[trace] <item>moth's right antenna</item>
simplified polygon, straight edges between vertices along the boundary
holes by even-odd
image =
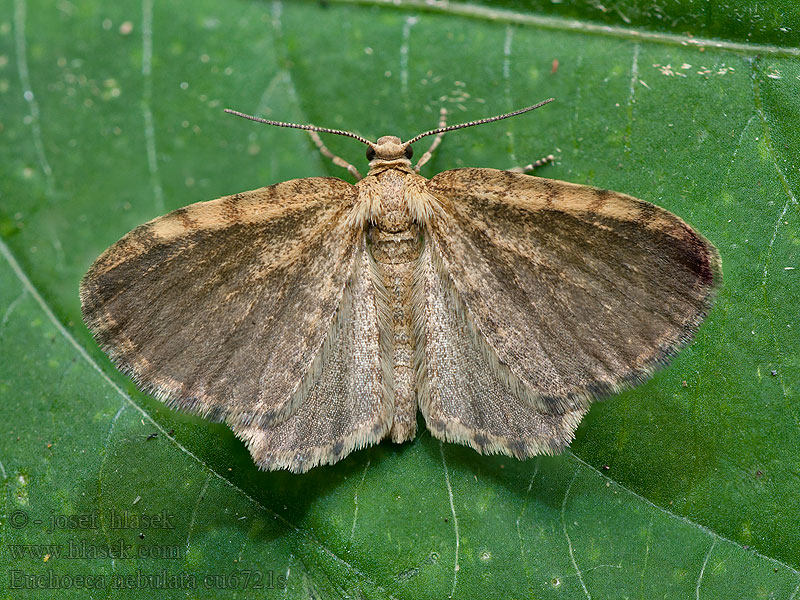
[[[350,137],[355,139],[374,148],[374,143],[361,136],[348,131],[319,127],[315,126],[276,121],[257,117],[226,108],[224,112],[257,122],[275,126],[301,129],[304,130],[328,133]]]
[[[403,144],[407,147],[422,138],[427,136],[454,130],[474,126],[504,119],[528,112],[538,108],[553,101],[553,97],[531,106],[500,115],[460,124],[443,127],[424,132],[416,136]]]

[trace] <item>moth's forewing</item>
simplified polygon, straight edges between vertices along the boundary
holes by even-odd
[[[98,342],[122,371],[131,376],[142,389],[166,401],[171,406],[229,422],[235,428],[255,420],[262,424],[275,423],[287,418],[312,382],[307,375],[331,328],[351,271],[357,245],[357,232],[347,224],[347,217],[356,199],[355,187],[335,178],[312,178],[296,180],[179,209],[135,229],[99,256],[80,284],[83,317]]]
[[[430,180],[429,189],[443,207],[428,229],[473,329],[504,380],[538,410],[560,414],[646,379],[693,337],[711,305],[715,289],[722,282],[719,252],[704,238],[672,213],[624,194],[492,169],[460,169],[443,172]]]
[[[482,453],[505,453],[521,459],[535,455],[556,453],[572,440],[573,434],[587,409],[579,404],[564,412],[547,412],[538,410],[512,391],[514,383],[499,369],[498,361],[468,321],[464,307],[443,264],[435,240],[429,237],[415,275],[417,307],[422,317],[417,320],[416,342],[425,352],[417,352],[418,391],[420,406],[429,430],[438,438],[468,445]]]
[[[315,382],[296,411],[282,423],[265,427],[255,422],[234,430],[246,443],[258,465],[266,469],[286,468],[296,472],[303,472],[320,464],[332,464],[356,449],[378,442],[386,435],[392,424],[392,396],[389,389],[384,389],[379,333],[379,301],[373,281],[373,265],[363,237],[356,256],[352,275],[346,287],[337,316],[321,358],[315,366]]]

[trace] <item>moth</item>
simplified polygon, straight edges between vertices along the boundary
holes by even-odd
[[[625,194],[524,174],[548,158],[512,172],[479,167],[447,170],[428,180],[418,173],[447,131],[497,121],[533,110],[553,99],[511,113],[447,127],[443,110],[439,127],[404,141],[390,135],[373,142],[351,132],[268,120],[228,111],[258,122],[308,130],[320,150],[359,179],[355,185],[333,177],[303,178],[187,206],[137,227],[105,251],[90,268],[79,286],[83,317],[99,345],[140,388],[174,407],[227,423],[245,443],[258,467],[303,472],[317,465],[334,463],[353,451],[389,438],[398,444],[415,438],[418,409],[433,437],[467,445],[482,453],[500,453],[520,458],[561,452],[593,402],[642,382],[693,338],[721,281],[721,260],[713,245],[673,213]],[[366,176],[324,147],[319,132],[348,136],[366,145],[369,170]],[[412,145],[427,136],[435,136],[428,152],[412,167]]]

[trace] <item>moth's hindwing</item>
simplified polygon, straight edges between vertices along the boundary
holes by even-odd
[[[678,217],[656,206],[620,193],[492,169],[458,169],[437,174],[429,183],[428,189],[441,203],[442,209],[431,221],[429,229],[442,262],[479,341],[484,344],[496,370],[509,386],[539,410],[560,414],[644,380],[692,338],[709,309],[721,276],[721,263],[717,249]]]
[[[312,367],[328,335],[352,269],[358,235],[346,219],[357,198],[354,186],[333,178],[300,179],[179,209],[135,229],[99,256],[80,284],[83,317],[96,339],[120,369],[134,379],[141,388],[173,406],[230,423],[235,429],[255,420],[264,425],[280,422],[291,414],[311,385]]]
[[[522,459],[535,455],[557,453],[572,440],[573,434],[587,409],[581,406],[557,413],[538,410],[513,392],[513,386],[498,368],[496,357],[492,356],[469,323],[463,306],[442,263],[435,240],[429,238],[415,274],[415,308],[421,317],[417,320],[416,335],[418,351],[416,368],[418,377],[419,403],[428,428],[435,437],[468,445],[482,453],[502,453]]]
[[[286,468],[296,472],[303,472],[320,464],[332,464],[356,449],[378,442],[386,435],[392,424],[392,397],[389,389],[384,389],[379,334],[379,315],[373,266],[363,236],[356,256],[352,275],[348,283],[318,367],[319,372],[307,396],[296,411],[286,421],[271,427],[264,427],[255,422],[235,429],[238,436],[245,440],[257,464],[266,469]]]

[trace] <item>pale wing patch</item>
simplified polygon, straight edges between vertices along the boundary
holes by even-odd
[[[536,402],[558,413],[645,380],[658,365],[665,362],[693,336],[709,308],[721,275],[719,256],[713,246],[674,215],[655,206],[618,193],[490,169],[460,169],[441,173],[430,180],[429,189],[440,201],[445,215],[431,221],[430,233],[441,253],[443,266],[449,274],[478,335]]]
[[[313,364],[329,332],[351,270],[359,233],[347,226],[347,218],[356,201],[355,187],[334,178],[311,178],[284,183],[182,208],[133,230],[100,256],[80,284],[84,319],[100,345],[122,371],[131,376],[142,389],[175,406],[233,424],[282,421],[294,410],[312,383]]]
[[[535,407],[518,395],[519,390],[502,372],[495,357],[488,356],[470,324],[465,310],[447,274],[443,269],[435,243],[429,239],[416,271],[414,303],[417,319],[415,326],[417,348],[416,363],[420,409],[433,436],[447,441],[466,444],[484,454],[501,453],[521,459],[540,454],[553,454],[561,451],[572,440],[574,432],[586,411],[581,405],[561,413],[546,412]]]
[[[282,423],[271,426],[255,423],[234,427],[236,434],[245,441],[256,463],[264,469],[286,468],[295,472],[303,472],[317,465],[337,462],[352,451],[378,442],[387,434],[392,422],[392,401],[390,390],[384,389],[379,334],[379,300],[373,280],[374,272],[371,259],[362,240],[355,262],[352,276],[345,290],[335,322],[317,368],[318,375],[296,412]]]

